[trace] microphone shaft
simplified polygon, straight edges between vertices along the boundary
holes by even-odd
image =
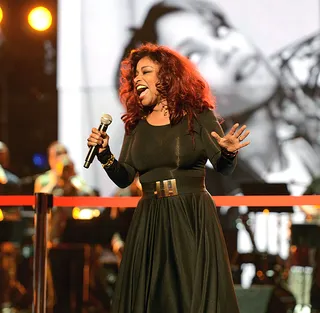
[[[98,145],[94,146],[91,146],[88,152],[86,157],[84,166],[85,168],[89,168],[96,154],[98,153],[99,147]],[[109,124],[107,124],[101,123],[98,129],[100,131],[106,132],[108,128]]]

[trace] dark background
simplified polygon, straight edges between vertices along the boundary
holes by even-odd
[[[57,139],[57,103],[56,70],[57,22],[57,1],[48,0],[44,2],[26,1],[19,0],[11,1],[0,1],[4,16],[0,26],[5,39],[0,48],[0,140],[8,145],[11,159],[10,168],[19,178],[35,174],[42,171],[46,166],[46,161],[43,157],[43,163],[37,166],[32,160],[35,154],[46,156],[46,149],[49,143]],[[27,18],[29,10],[38,5],[43,5],[51,11],[53,18],[53,22],[50,28],[43,32],[35,31],[29,26]]]

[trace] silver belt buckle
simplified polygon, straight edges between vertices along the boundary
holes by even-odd
[[[154,191],[154,195],[158,198],[160,198],[174,196],[178,195],[178,192],[176,183],[176,179],[170,179],[162,181],[157,181],[156,184],[156,190]]]

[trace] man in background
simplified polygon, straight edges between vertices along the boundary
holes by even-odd
[[[75,245],[66,241],[64,238],[68,220],[72,219],[72,207],[53,207],[49,223],[49,238],[50,242],[49,261],[53,285],[54,297],[53,313],[71,313],[69,312],[81,313],[83,305],[83,282],[84,258],[84,249],[83,245]],[[55,141],[49,145],[47,151],[48,157],[48,161],[50,169],[36,178],[34,188],[35,193],[41,192],[50,193],[56,196],[92,196],[96,194],[76,172],[72,161],[65,146],[59,142]]]
[[[47,149],[48,161],[50,169],[36,178],[34,186],[34,192],[52,193],[55,196],[91,196],[95,195],[94,190],[85,182],[83,178],[78,175],[75,170],[73,161],[71,159],[65,146],[56,140],[55,142],[51,143]],[[72,218],[72,208],[65,207],[63,208],[53,208],[50,227],[51,229],[49,238],[54,243],[59,243],[68,218]]]
[[[9,150],[7,146],[4,142],[0,141],[0,178],[1,194],[10,194],[15,195],[19,194],[20,190],[20,179],[14,174],[10,171],[9,172],[10,161],[10,157]]]

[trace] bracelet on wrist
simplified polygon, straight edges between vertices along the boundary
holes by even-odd
[[[228,157],[232,157],[231,158],[236,156],[238,152],[239,151],[231,152],[226,149],[224,148],[223,147],[222,152],[223,154]]]
[[[115,158],[113,154],[112,153],[106,163],[102,164],[102,167],[105,169],[109,168],[114,162]]]

